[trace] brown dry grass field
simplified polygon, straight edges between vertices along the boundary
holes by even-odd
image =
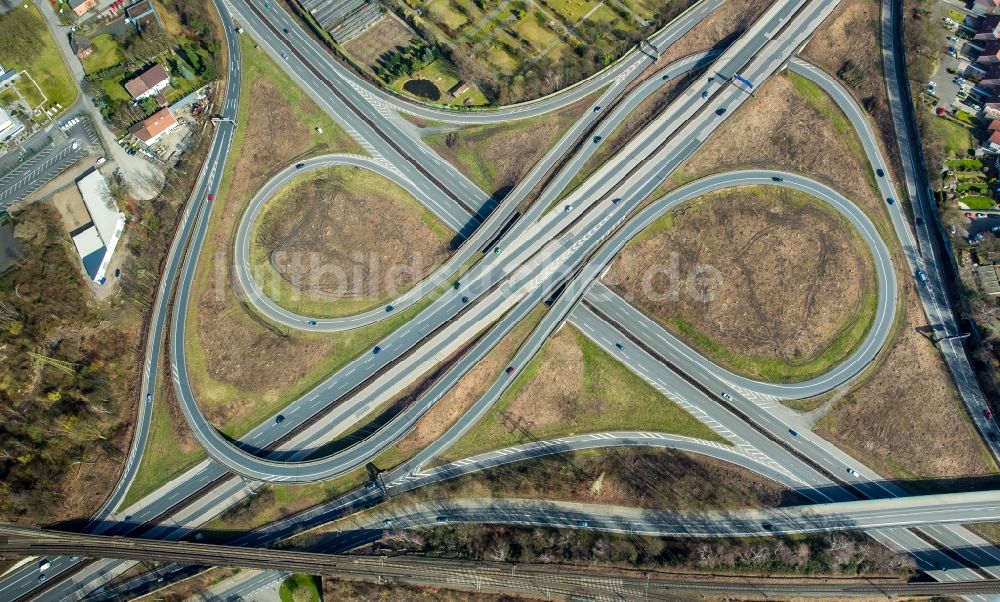
[[[909,285],[904,304],[906,315],[899,335],[877,370],[858,388],[837,403],[817,425],[817,433],[858,458],[886,477],[901,479],[931,479],[953,477],[975,477],[989,475],[997,470],[955,391],[950,375],[937,349],[918,330],[926,326],[926,320],[916,296]],[[932,491],[937,486],[932,482],[907,485],[916,491]]]
[[[556,112],[507,124],[501,124],[463,127],[447,133],[435,133],[425,137],[426,142],[446,160],[454,165],[482,190],[500,200],[526,175],[544,155],[583,114],[591,105],[599,93],[594,94]]]
[[[880,39],[880,0],[842,0],[840,5],[816,32],[801,53],[802,58],[816,65],[837,78],[854,96],[870,115],[870,122],[879,136],[883,151],[890,162],[895,181],[901,181],[902,173],[898,158],[895,139],[883,75]]]
[[[874,275],[870,254],[852,228],[827,206],[803,194],[776,186],[728,189],[689,202],[663,218],[623,251],[605,278],[608,285],[648,315],[657,319],[695,346],[700,342],[687,335],[691,329],[726,348],[731,354],[776,360],[785,368],[815,363],[864,314]],[[704,268],[717,271],[714,286],[692,287],[692,279]],[[748,366],[735,366],[703,347],[716,360],[743,373]],[[820,370],[843,357],[839,355],[817,366]],[[840,353],[849,355],[854,345],[843,345]],[[774,377],[757,371],[753,377]],[[851,337],[852,342],[860,342],[861,337]]]
[[[775,167],[808,175],[831,185],[864,209],[876,224],[888,222],[883,200],[875,193],[873,177],[857,136],[846,119],[829,97],[813,84],[796,75],[780,75],[772,78],[758,90],[756,96],[746,102],[712,134],[702,147],[675,172],[664,188],[674,188],[685,182],[711,173],[742,168]]]
[[[384,55],[392,53],[399,47],[406,47],[416,35],[407,25],[390,12],[375,25],[360,35],[344,45],[344,50],[354,58],[359,64],[367,66],[374,71],[379,66],[379,58]]]
[[[450,256],[450,244],[455,234],[405,190],[382,177],[361,168],[341,166],[313,171],[293,181],[273,198],[255,225],[252,251],[254,275],[267,295],[286,308],[308,315],[348,315],[379,305],[427,276]]]
[[[726,2],[694,27],[662,54],[654,67],[649,69],[647,73],[685,56],[706,51],[718,46],[728,45],[734,41],[773,4],[775,0],[743,0],[739,2]]]
[[[808,503],[806,499],[782,486],[743,468],[713,458],[671,450],[632,448],[618,448],[569,453],[521,462],[462,477],[417,490],[406,496],[406,502],[445,498],[488,497],[500,498],[515,497],[625,506],[664,510],[719,510],[784,506]]]

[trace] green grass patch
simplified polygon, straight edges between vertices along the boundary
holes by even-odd
[[[948,119],[940,118],[930,119],[931,127],[941,140],[944,146],[944,155],[954,157],[966,154],[973,144],[971,131],[964,126]]]
[[[112,80],[102,80],[101,85],[110,100],[118,100],[126,102],[131,102],[131,96],[120,82]]]
[[[980,120],[976,117],[965,111],[961,110],[956,110],[953,114],[954,118],[962,122],[974,127],[979,127]]]
[[[279,597],[282,602],[321,602],[320,590],[319,579],[313,576],[300,574],[294,574],[285,579],[282,583],[279,590]]]
[[[970,209],[979,210],[986,210],[993,209],[997,201],[990,197],[979,195],[967,195],[959,198],[957,201],[965,205]]]
[[[485,417],[440,457],[441,462],[453,461],[488,451],[527,442],[536,439],[547,439],[574,433],[640,429],[649,431],[673,433],[724,443],[723,439],[678,406],[574,328],[565,325],[582,351],[584,367],[583,381],[580,393],[575,399],[565,401],[573,405],[571,422],[554,426],[530,427],[530,433],[510,429],[503,424],[502,416],[543,367],[550,370],[559,368],[546,361],[551,343],[547,342]],[[597,403],[584,402],[594,399]]]
[[[550,0],[546,5],[570,22],[575,24],[580,20],[599,4],[596,0]]]
[[[164,393],[164,386],[173,386],[168,380],[162,378],[158,381],[152,408],[148,437],[137,472],[122,504],[123,509],[138,501],[173,479],[179,476],[206,457],[204,449],[198,444],[188,452],[181,451],[179,442]],[[168,374],[167,370],[162,370],[162,374]]]
[[[981,171],[984,165],[982,161],[975,159],[953,159],[945,161],[945,166],[957,171]]]
[[[41,106],[45,103],[46,99],[44,94],[37,84],[30,77],[22,76],[15,83],[15,87],[17,91],[21,96],[33,109]]]
[[[848,119],[822,88],[803,76],[788,71],[785,75],[792,84],[797,94],[808,104],[829,119],[837,133],[842,134],[853,133],[853,127]]]
[[[85,72],[89,74],[109,68],[124,61],[124,55],[120,47],[111,34],[100,34],[91,39],[92,44],[94,49],[93,53],[81,60]]]
[[[0,31],[5,35],[14,29],[30,32],[30,35],[11,36],[12,45],[0,44],[0,62],[6,69],[25,70],[35,81],[47,97],[51,107],[58,103],[65,109],[71,106],[76,100],[78,91],[64,62],[55,41],[50,34],[38,7],[29,2],[26,9],[21,4],[0,17]]]

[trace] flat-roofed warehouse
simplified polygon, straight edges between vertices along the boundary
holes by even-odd
[[[382,8],[375,2],[368,0],[303,0],[302,6],[311,13],[318,23],[331,34],[335,42],[342,44],[352,39],[379,21],[384,15]]]

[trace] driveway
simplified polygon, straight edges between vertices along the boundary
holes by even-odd
[[[91,117],[106,150],[117,166],[133,197],[143,200],[148,200],[157,196],[163,185],[164,175],[158,168],[137,156],[128,155],[117,142],[117,137],[107,126],[103,118],[90,97],[82,91],[81,84],[85,75],[81,63],[69,45],[69,28],[60,25],[50,3],[44,0],[36,0],[37,5],[44,16],[62,54],[64,60],[81,90],[81,101],[83,110]]]

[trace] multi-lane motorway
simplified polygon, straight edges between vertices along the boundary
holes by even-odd
[[[259,481],[298,482],[332,478],[359,466],[396,441],[519,322],[555,291],[562,291],[511,363],[514,374],[500,376],[474,406],[441,438],[404,465],[382,476],[382,486],[358,491],[244,537],[240,545],[260,545],[381,501],[389,491],[403,491],[521,458],[600,445],[653,445],[698,451],[738,463],[796,489],[817,503],[907,495],[805,428],[775,399],[809,397],[846,384],[871,363],[885,346],[897,303],[897,276],[928,264],[897,204],[888,212],[908,266],[892,266],[892,255],[867,215],[836,191],[796,174],[768,171],[721,174],[680,189],[630,217],[667,176],[748,99],[750,90],[733,79],[738,75],[760,85],[782,68],[838,3],[813,0],[780,0],[727,49],[681,59],[624,93],[657,56],[639,48],[594,78],[534,103],[492,111],[454,112],[421,106],[374,88],[336,62],[281,9],[235,0],[217,4],[226,33],[231,64],[222,117],[235,118],[239,100],[240,56],[231,10],[241,25],[326,112],[360,143],[368,156],[327,156],[306,160],[305,170],[344,163],[372,170],[403,186],[467,240],[444,266],[393,303],[397,312],[435,296],[408,323],[379,343],[382,352],[357,358],[281,412],[285,421],[268,420],[235,444],[222,437],[202,415],[187,377],[184,350],[186,313],[208,220],[231,144],[233,124],[221,123],[170,254],[156,303],[144,375],[143,396],[155,392],[164,334],[170,322],[170,378],[190,426],[212,458],[128,509],[117,509],[138,465],[147,434],[149,406],[141,403],[138,432],[123,479],[90,529],[96,533],[141,535],[147,538],[178,539],[250,493]],[[879,306],[866,339],[850,358],[830,373],[808,382],[781,386],[749,381],[713,365],[597,282],[621,246],[659,215],[687,199],[724,186],[774,184],[799,188],[831,204],[860,232],[875,259]],[[732,447],[650,433],[590,435],[488,454],[430,470],[423,467],[486,414],[551,333],[567,320],[730,442]],[[604,89],[597,102],[499,205],[438,157],[401,122],[397,111],[454,123],[483,123],[539,115]],[[1000,552],[958,526],[923,527],[923,536],[899,527],[929,522],[874,522],[854,524],[888,545],[915,554],[921,567],[938,580],[970,580],[1000,576]],[[291,165],[260,190],[239,229],[234,252],[241,287],[258,310],[290,327],[332,332],[371,323],[392,313],[380,308],[337,320],[297,315],[267,299],[249,272],[247,234],[268,197],[302,171]],[[590,137],[609,133],[647,96],[684,73],[701,70],[688,88],[625,147],[566,197],[556,211],[545,212],[597,147]],[[432,367],[457,353],[452,365],[413,405],[368,439],[332,457],[311,458],[313,451],[360,420]],[[51,599],[81,596],[130,564],[104,559],[84,565],[64,557],[52,560]],[[794,60],[791,67],[821,84],[843,108],[862,138],[872,169],[889,170],[864,115],[847,92],[822,72]],[[703,0],[651,39],[661,52],[724,1]],[[32,567],[22,567],[0,582],[0,597],[18,598],[37,585]],[[506,226],[499,254],[487,252],[461,279],[460,288],[442,288]],[[883,197],[896,196],[889,178],[875,178]],[[522,216],[514,210],[528,198],[535,199]],[[928,543],[928,537],[953,551],[948,555]]]

